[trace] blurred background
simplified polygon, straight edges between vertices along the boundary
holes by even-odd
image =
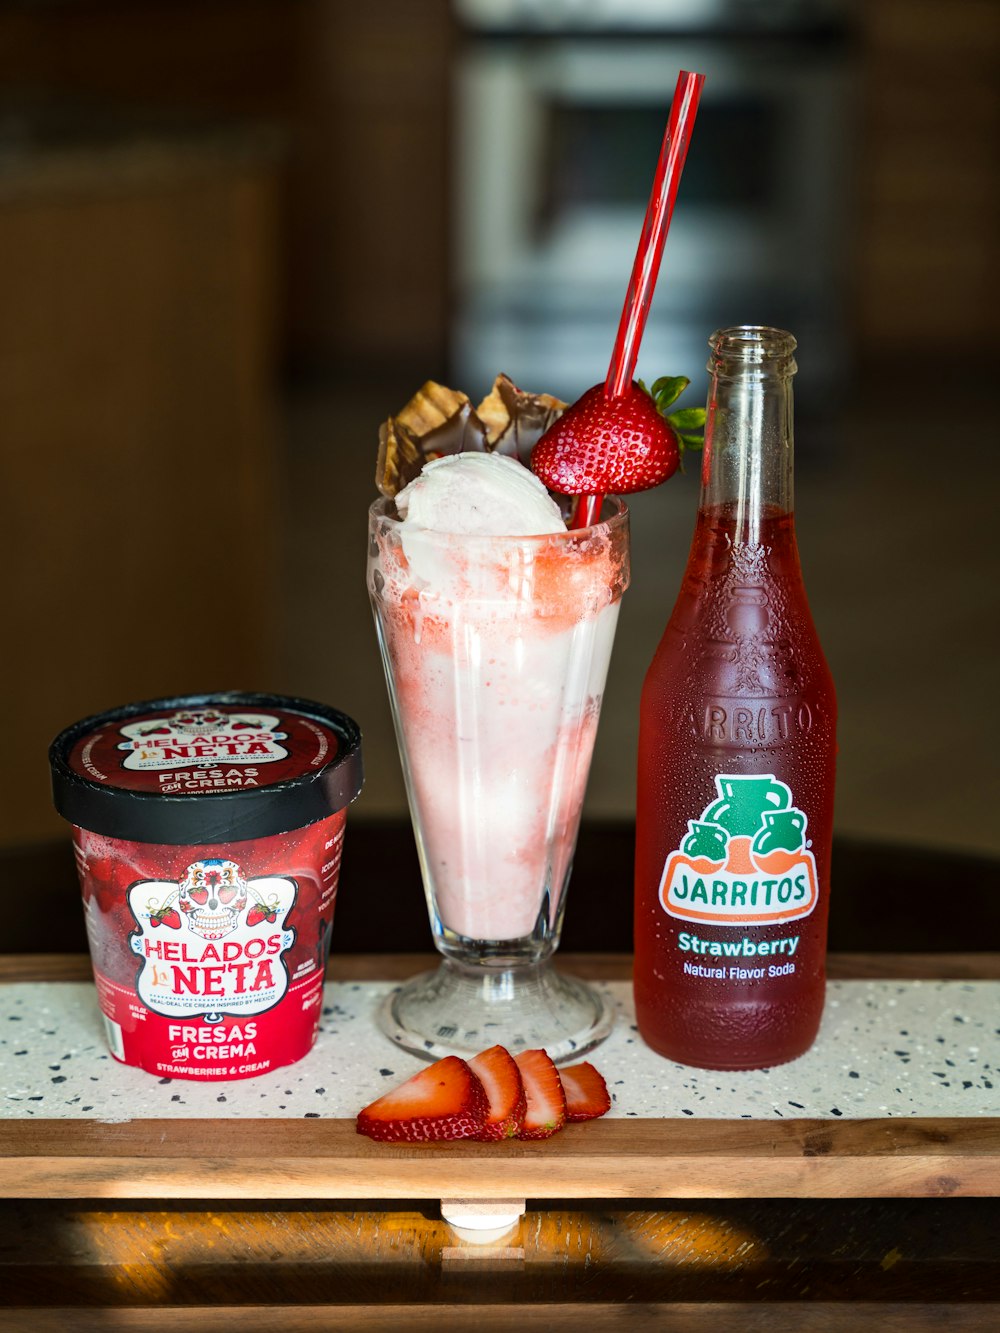
[[[811,604],[838,684],[842,723],[837,819],[840,833],[1000,854],[995,749],[998,459],[992,341],[996,337],[1000,8],[979,0],[521,0],[26,0],[0,4],[0,403],[6,761],[0,770],[0,841],[11,848],[64,835],[50,804],[45,750],[54,732],[81,716],[127,701],[192,690],[259,687],[328,701],[357,716],[365,731],[368,784],[351,818],[399,816],[406,808],[364,585],[365,510],[372,497],[378,424],[430,376],[482,396],[499,369],[531,388],[571,398],[604,375],[678,67],[708,76],[638,373],[690,375],[689,406],[704,398],[707,335],[725,323],[779,323],[798,335],[797,484],[800,541]],[[697,503],[697,468],[634,501],[634,583],[625,601],[587,803],[592,819],[631,817],[639,688],[681,579]]]

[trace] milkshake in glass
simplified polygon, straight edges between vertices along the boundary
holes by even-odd
[[[555,1059],[578,1055],[606,1035],[612,1019],[598,993],[552,969],[620,601],[629,579],[628,512],[619,500],[607,501],[601,521],[588,528],[568,532],[559,507],[527,467],[499,454],[468,451],[433,461],[393,500],[384,498],[371,506],[368,580],[389,689],[435,943],[444,962],[389,997],[381,1026],[397,1043],[428,1057],[479,1049],[496,1040],[513,1050],[544,1046]]]

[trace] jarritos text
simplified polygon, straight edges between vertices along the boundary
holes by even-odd
[[[128,903],[138,928],[130,936],[131,950],[142,960],[135,987],[146,1008],[168,1017],[204,1015],[209,1022],[218,1022],[223,1014],[260,1014],[276,1005],[288,989],[289,978],[284,956],[294,942],[296,931],[286,923],[298,891],[294,880],[280,875],[247,879],[236,861],[209,858],[190,864],[180,882],[143,880],[128,889]]]
[[[661,905],[669,915],[685,921],[736,927],[779,925],[812,914],[819,895],[815,860],[807,842],[807,816],[794,806],[791,789],[772,774],[749,776],[721,774],[715,778],[719,798],[708,805],[698,820],[688,820],[688,834],[666,860],[659,891]]]

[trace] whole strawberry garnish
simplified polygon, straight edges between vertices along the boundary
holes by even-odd
[[[181,924],[181,918],[177,910],[173,907],[168,907],[160,911],[160,921],[165,925],[175,930],[180,928]]]
[[[684,447],[701,448],[701,437],[691,432],[704,425],[704,409],[686,409],[667,416],[665,411],[691,383],[684,377],[665,377],[654,382],[650,392],[641,381],[633,381],[620,397],[609,398],[602,383],[588,390],[544,433],[531,454],[531,468],[549,490],[568,495],[622,494],[651,489],[669,478],[677,470]]]
[[[253,927],[268,918],[268,911],[263,905],[258,903],[251,907],[246,920],[247,927]]]
[[[488,1100],[489,1107],[485,1121],[477,1135],[480,1140],[495,1140],[518,1137],[524,1123],[527,1102],[522,1077],[514,1059],[502,1045],[496,1045],[469,1059],[468,1064],[482,1084]]]
[[[455,1056],[448,1056],[424,1069],[362,1110],[357,1119],[357,1132],[379,1141],[400,1142],[448,1141],[477,1136],[487,1116],[487,1097],[478,1078],[465,1061]]]

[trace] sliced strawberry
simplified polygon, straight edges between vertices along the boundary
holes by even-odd
[[[415,1075],[362,1110],[357,1119],[357,1132],[374,1139],[387,1142],[414,1142],[447,1141],[477,1136],[486,1119],[488,1108],[487,1098],[482,1085],[467,1063],[458,1057],[448,1056]]]
[[[565,1094],[567,1122],[573,1123],[600,1117],[610,1109],[611,1099],[604,1079],[596,1068],[587,1061],[559,1071]]]
[[[495,1140],[518,1137],[524,1122],[527,1102],[522,1078],[515,1060],[503,1046],[495,1045],[469,1060],[469,1065],[482,1084],[488,1100],[489,1108],[487,1116],[477,1136],[481,1140]]]
[[[544,1050],[527,1050],[514,1057],[522,1078],[527,1101],[527,1107],[523,1127],[517,1136],[521,1139],[538,1139],[550,1137],[563,1127],[566,1122],[566,1100],[558,1070]]]

